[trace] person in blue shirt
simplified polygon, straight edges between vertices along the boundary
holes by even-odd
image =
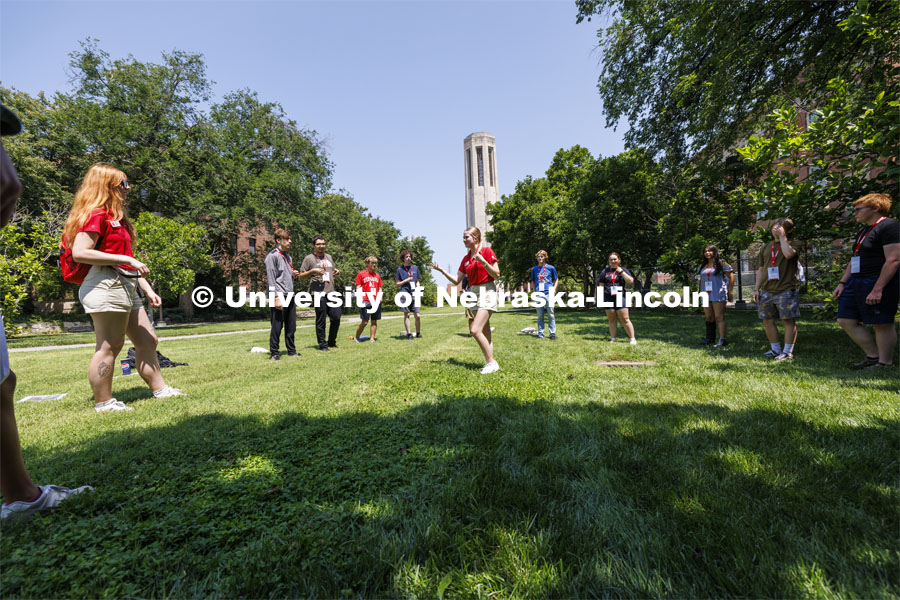
[[[395,281],[399,292],[405,292],[412,296],[414,290],[418,285],[421,278],[419,268],[411,263],[413,256],[411,250],[405,250],[401,252],[400,257],[403,261],[403,265],[396,270]],[[412,302],[409,306],[400,308],[404,315],[404,325],[407,339],[413,339],[413,335],[410,328],[410,314],[413,314],[415,318],[415,338],[421,338],[420,325],[420,307],[417,302]]]
[[[549,340],[556,340],[556,325],[554,307],[549,303],[549,299],[556,288],[558,277],[556,269],[551,265],[547,264],[548,255],[545,250],[539,250],[536,255],[538,265],[532,268],[531,279],[535,295],[539,294],[548,300],[547,306],[537,306],[537,323],[538,337],[544,339],[544,321],[545,311],[549,316]]]
[[[725,312],[726,302],[733,301],[733,293],[734,279],[733,268],[727,263],[721,260],[718,248],[714,245],[709,245],[704,248],[703,257],[698,270],[698,276],[700,280],[700,292],[706,292],[709,297],[709,306],[704,307],[706,322],[706,335],[700,344],[709,345],[715,341],[716,330],[718,326],[719,339],[714,346],[720,348],[727,345],[726,333]]]

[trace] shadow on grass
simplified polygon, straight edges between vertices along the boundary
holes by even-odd
[[[83,596],[437,596],[437,582],[452,572],[449,595],[495,594],[520,597],[693,596],[799,597],[816,588],[823,594],[869,597],[890,596],[897,587],[897,452],[900,422],[891,420],[865,426],[820,426],[768,409],[731,410],[714,405],[522,403],[506,396],[445,396],[394,414],[357,413],[323,418],[290,412],[264,419],[213,414],[190,416],[171,426],[142,429],[130,426],[42,456],[26,456],[30,468],[44,480],[97,487],[94,493],[70,500],[59,510],[26,526],[4,527],[2,585],[6,597]]]

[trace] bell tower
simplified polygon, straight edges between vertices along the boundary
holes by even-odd
[[[484,132],[479,132],[468,135],[464,140],[464,151],[466,203],[466,227],[477,227],[485,234],[492,230],[486,211],[486,206],[499,200],[496,160],[496,143],[494,135]]]

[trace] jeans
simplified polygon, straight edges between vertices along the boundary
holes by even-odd
[[[541,307],[537,307],[537,321],[538,337],[544,337],[544,318],[545,312],[549,314],[549,334],[555,336],[556,330],[556,326],[554,309],[553,305],[548,305]],[[548,298],[546,294],[538,292],[543,298]]]
[[[282,328],[284,328],[285,334],[285,343],[288,355],[292,355],[296,353],[295,343],[296,315],[296,306],[293,296],[290,303],[281,310],[271,306],[270,354],[275,355],[279,354],[280,339]]]

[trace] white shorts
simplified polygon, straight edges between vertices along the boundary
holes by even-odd
[[[0,316],[0,384],[8,377],[11,370],[10,366],[2,316]]]
[[[495,282],[490,280],[490,282],[470,286],[469,291],[473,293],[478,297],[478,301],[473,311],[483,310],[487,310],[495,313],[498,309],[499,299]]]
[[[79,298],[84,308],[86,313],[107,312],[130,312],[140,309],[142,305],[137,292],[137,278],[131,278],[120,274],[113,267],[93,265],[90,269],[79,289]]]

